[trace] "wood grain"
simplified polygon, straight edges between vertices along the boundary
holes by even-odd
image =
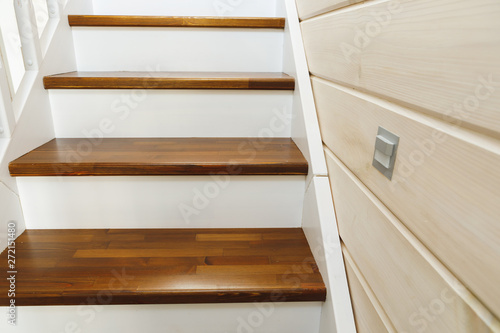
[[[43,80],[45,89],[232,89],[255,90],[294,90],[295,86],[295,78],[283,73],[253,72],[70,72],[67,73],[45,76]]]
[[[335,12],[302,22],[304,40],[310,71],[315,75],[374,94],[456,125],[468,128],[500,139],[500,114],[498,108],[500,96],[500,34],[496,33],[500,28],[500,2],[496,0],[458,1],[443,0],[425,1],[402,0],[375,2],[347,11]]]
[[[98,230],[27,230],[16,240],[16,264],[18,268],[16,298],[16,305],[24,306],[35,305],[78,305],[98,296],[106,300],[106,304],[168,304],[191,303],[222,303],[284,301],[325,301],[326,289],[309,248],[301,246],[298,254],[288,258],[287,263],[272,263],[270,259],[278,249],[293,248],[298,237],[307,243],[302,229],[182,229],[114,230],[102,229]],[[252,245],[261,249],[263,254],[259,256],[248,255],[224,256],[223,252],[230,250],[234,243],[228,244],[227,238],[233,235],[249,235],[248,239],[253,239],[258,234],[262,236],[282,233],[290,235],[289,243],[284,239],[273,244]],[[128,249],[114,249],[107,246],[115,241],[117,235],[139,235],[146,248],[139,250],[133,246]],[[198,241],[198,235],[212,235],[210,242],[215,243],[220,239],[219,248],[208,249]],[[0,281],[0,306],[8,305],[7,293],[8,287],[6,278]],[[176,243],[176,248],[165,250],[156,244],[167,243],[181,235],[185,241]],[[246,240],[241,236],[236,248],[251,247],[252,240]],[[0,256],[2,269],[7,272],[7,251]],[[152,243],[147,239],[154,235],[161,243]],[[39,244],[51,244],[56,250],[48,250]],[[52,240],[41,243],[36,241],[45,237]],[[39,265],[44,262],[48,265]]]
[[[485,143],[477,139],[472,143],[460,132],[450,126],[428,117],[420,117],[415,113],[367,100],[367,96],[353,94],[316,77],[313,81],[320,123],[324,142],[385,205],[438,257],[500,318],[500,286],[497,282],[500,275],[500,226],[499,222],[500,210],[500,144]],[[379,125],[401,137],[393,180],[389,181],[371,165],[373,159],[375,140]]]
[[[431,333],[454,332],[480,333],[495,332],[500,329],[500,323],[425,247],[339,160],[326,148],[327,162],[331,177],[332,191],[336,207],[340,235],[352,258],[390,319],[397,332],[425,331]]]
[[[69,26],[90,27],[197,27],[220,28],[257,28],[280,29],[284,29],[285,25],[285,18],[271,17],[202,17],[180,16],[126,16],[104,15],[68,15]]]
[[[123,176],[146,175],[207,175],[221,173],[232,175],[306,175],[308,170],[307,162],[295,144],[291,139],[283,138],[268,139],[250,138],[167,138],[140,139],[122,138],[120,139],[103,139],[97,144],[89,139],[55,139],[10,163],[9,168],[12,176]],[[77,153],[83,149],[83,153]]]
[[[358,333],[371,333],[375,332],[380,333],[397,333],[379,302],[352,259],[344,245],[342,249],[345,261],[346,272],[349,284],[349,287],[357,330]]]

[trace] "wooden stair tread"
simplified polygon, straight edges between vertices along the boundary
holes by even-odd
[[[103,297],[112,304],[169,304],[192,303],[230,303],[280,301],[325,301],[326,289],[303,232],[300,228],[285,229],[134,229],[118,230],[110,229],[88,230],[26,230],[16,241],[16,305],[26,306],[39,305],[79,305],[87,302],[90,297]],[[8,280],[0,279],[0,306],[8,306]],[[0,255],[2,269],[7,272],[7,250]]]
[[[44,85],[46,89],[236,89],[259,90],[294,90],[295,86],[295,79],[284,73],[256,72],[68,72],[70,73],[57,74],[44,77]]]
[[[74,27],[78,26],[83,27],[206,27],[229,28],[257,28],[280,29],[284,29],[285,25],[285,18],[269,17],[208,17],[186,16],[131,16],[109,15],[68,15],[69,25]]]
[[[78,139],[55,139],[39,147],[10,163],[9,168],[12,176],[123,176],[146,175],[208,175],[216,173],[224,173],[234,175],[305,175],[308,171],[308,164],[300,151],[292,140],[288,138],[263,139],[255,138],[110,138],[98,140],[82,138]]]

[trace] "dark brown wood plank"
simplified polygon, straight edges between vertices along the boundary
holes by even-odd
[[[285,18],[265,17],[220,17],[172,16],[126,16],[104,15],[68,15],[69,26],[92,27],[198,27],[221,28],[257,28],[284,29],[285,25]]]
[[[282,138],[269,139],[249,138],[118,138],[116,139],[104,139],[97,144],[90,139],[55,139],[10,163],[9,168],[12,176],[109,176],[160,175],[206,175],[223,173],[230,175],[305,175],[308,171],[308,164],[292,139]],[[225,236],[227,240],[242,237],[237,235]],[[255,235],[243,235],[250,240],[255,240]],[[84,145],[88,149],[84,153],[78,154]],[[218,236],[199,235],[208,238]]]
[[[27,230],[15,241],[19,249],[16,253],[16,305],[22,306],[37,305],[80,305],[104,293],[109,304],[169,304],[192,303],[229,303],[279,301],[325,301],[326,289],[311,252],[301,229],[187,229],[105,230]],[[177,241],[166,250],[153,246],[149,249],[147,238],[153,234],[163,238],[166,245],[177,236],[190,235],[190,248]],[[8,281],[0,278],[0,307],[8,304]],[[268,239],[277,234],[289,235],[289,239],[282,237],[273,244],[271,240],[260,244],[252,239]],[[7,250],[0,255],[0,268],[7,272]],[[127,238],[121,240],[119,236],[134,236],[129,249],[123,247]],[[223,253],[233,250],[253,252],[227,256]],[[100,246],[120,242],[120,249]],[[254,248],[245,248],[249,242],[254,242]],[[46,250],[47,245],[56,249],[63,248],[65,250]],[[288,253],[283,257],[277,257],[276,252]],[[208,242],[219,247],[205,247]],[[256,249],[260,251],[258,256],[252,254]],[[297,248],[297,240],[303,240]]]
[[[68,73],[52,75],[44,77],[44,87],[47,89],[231,89],[254,90],[294,90],[295,86],[295,78],[283,73],[253,72],[219,72],[71,72]]]

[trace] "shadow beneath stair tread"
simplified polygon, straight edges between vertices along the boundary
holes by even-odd
[[[78,305],[86,302],[90,298],[105,295],[110,304],[161,304],[266,302],[325,301],[326,289],[303,232],[300,228],[284,229],[147,229],[117,230],[113,229],[87,230],[26,230],[16,241],[16,305]],[[8,306],[8,281],[4,278],[0,283],[0,306]],[[3,268],[7,272],[7,250],[0,255]]]

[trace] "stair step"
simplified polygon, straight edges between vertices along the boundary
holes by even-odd
[[[285,18],[265,17],[213,17],[191,16],[130,16],[108,15],[68,15],[69,26],[88,27],[197,27],[220,28],[257,28],[284,29],[285,25]]]
[[[12,176],[113,176],[168,175],[209,175],[221,173],[232,175],[307,175],[309,165],[292,139],[287,138],[264,139],[260,138],[109,138],[103,139],[93,138],[59,139],[52,140],[10,163],[9,168]]]
[[[169,304],[270,302],[325,301],[326,289],[302,229],[286,229],[137,229],[119,230],[115,229],[73,230],[26,230],[16,241],[16,269],[20,272],[16,277],[16,305],[26,306],[39,305],[78,305],[86,303],[91,297],[106,298],[106,304]],[[3,278],[0,282],[0,306],[9,306],[8,291],[10,282]],[[7,250],[1,254],[2,269],[7,272]]]
[[[44,83],[45,89],[234,89],[257,90],[294,90],[295,86],[295,79],[284,73],[227,72],[70,72],[68,73],[52,75],[44,77]]]

